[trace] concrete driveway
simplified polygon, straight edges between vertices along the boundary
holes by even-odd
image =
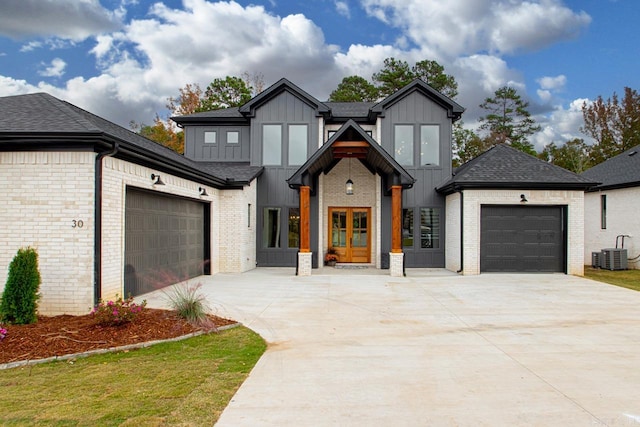
[[[442,270],[409,270],[405,279],[358,271],[316,270],[313,277],[294,277],[292,269],[258,269],[244,274],[220,274],[199,279],[213,309],[220,315],[233,318],[261,334],[271,345],[220,418],[217,426],[594,426],[640,426],[640,293],[567,275],[524,275],[486,274],[470,277],[457,276]],[[149,306],[163,306],[162,294],[148,295]]]

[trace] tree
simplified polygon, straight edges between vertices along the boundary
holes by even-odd
[[[455,122],[453,129],[453,157],[452,166],[457,167],[480,155],[490,147],[486,143],[486,141],[481,138],[473,131],[468,129],[463,129],[463,122]]]
[[[375,102],[378,98],[378,92],[375,86],[362,77],[354,75],[354,76],[345,77],[334,91],[329,95],[329,101],[336,102]]]
[[[486,98],[480,107],[488,111],[488,114],[479,119],[483,124],[479,127],[488,132],[486,139],[489,146],[493,146],[502,143],[508,143],[513,147],[529,154],[536,155],[535,151],[532,144],[528,142],[527,136],[531,135],[540,130],[540,126],[537,126],[527,110],[529,103],[523,100],[517,93],[516,88],[505,86],[496,90],[493,98]]]
[[[163,121],[157,114],[153,125],[141,125],[140,127],[139,134],[149,139],[167,147],[181,154],[184,152],[184,135],[183,131],[176,131],[172,125]]]
[[[215,78],[207,87],[201,100],[196,112],[208,111],[241,106],[250,100],[252,96],[252,89],[242,78],[233,76],[228,76],[224,79]]]
[[[39,296],[39,287],[41,282],[41,278],[38,267],[38,255],[35,249],[28,247],[19,249],[9,266],[7,280],[0,305],[0,321],[9,323],[22,324],[30,324],[37,322],[37,308]]]
[[[539,156],[540,158],[553,164],[579,174],[585,171],[591,166],[590,159],[590,147],[582,139],[577,138],[568,141],[563,145],[559,147],[553,142],[545,146]]]
[[[596,143],[591,149],[591,160],[594,165],[623,152],[630,148],[640,144],[640,93],[625,86],[624,91],[624,97],[620,103],[616,93],[605,102],[601,95],[591,104],[584,103],[582,107],[583,116],[585,124],[581,131],[595,139]]]
[[[457,89],[458,87],[457,83],[452,75],[446,74],[444,72],[444,67],[437,62],[432,60],[424,60],[416,63],[412,70],[415,78],[419,78],[444,95],[452,99],[456,97],[458,93]]]
[[[416,77],[406,61],[397,60],[392,57],[384,59],[384,68],[378,72],[373,74],[372,80],[378,84],[378,95],[383,98],[387,97],[408,84]]]
[[[184,88],[180,88],[179,91],[180,95],[176,98],[170,97],[166,106],[172,116],[191,114],[195,112],[200,104],[200,100],[202,95],[202,90],[197,83],[192,83],[190,84],[186,84]]]

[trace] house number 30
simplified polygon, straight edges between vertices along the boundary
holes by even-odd
[[[81,220],[72,220],[72,228],[82,228],[84,224],[85,223]]]

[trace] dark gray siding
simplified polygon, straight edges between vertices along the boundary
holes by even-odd
[[[187,126],[185,129],[185,157],[198,161],[229,161],[250,162],[250,130],[248,126]],[[227,143],[227,132],[239,132],[239,143]],[[204,137],[205,132],[216,132],[216,143],[204,143]]]
[[[417,91],[415,91],[386,109],[381,130],[383,148],[392,155],[394,154],[394,125],[414,125],[414,165],[419,165],[420,155],[420,125],[439,125],[440,150],[439,148],[439,166],[403,166],[417,181],[412,189],[403,191],[403,209],[413,209],[414,222],[413,227],[414,247],[404,247],[405,259],[405,266],[410,268],[420,267],[443,268],[445,263],[444,252],[445,198],[436,192],[435,188],[451,177],[451,137],[452,121],[447,116],[447,111]],[[440,235],[439,248],[422,248],[420,242],[420,208],[438,208],[440,217]],[[391,233],[390,214],[390,197],[384,197],[382,208],[382,253],[383,267],[388,269],[388,254],[390,250]]]
[[[289,92],[285,91],[257,109],[251,124],[251,166],[262,166],[262,128],[264,124],[282,124],[282,151],[281,166],[266,166],[263,173],[258,180],[257,223],[257,266],[296,266],[298,248],[288,248],[288,208],[299,208],[299,199],[298,192],[289,188],[286,181],[301,165],[288,165],[288,125],[297,124],[308,124],[308,134],[307,159],[316,150],[318,142],[318,119],[316,115],[316,110]],[[263,241],[264,208],[280,208],[280,248],[266,248]],[[313,197],[312,202],[312,213],[311,224],[317,224],[317,198]],[[317,247],[318,237],[316,227],[312,227],[311,248]],[[314,266],[317,266],[317,254],[314,254]]]

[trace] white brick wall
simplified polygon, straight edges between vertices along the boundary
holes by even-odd
[[[37,249],[42,282],[40,292],[39,312],[45,314],[87,314],[93,304],[94,196],[94,154],[89,152],[2,152],[0,156],[0,181],[2,185],[0,196],[0,290],[5,288],[9,264],[19,248],[29,246]]]
[[[627,249],[628,258],[633,258],[640,255],[640,222],[637,215],[640,211],[640,187],[610,190],[585,194],[585,236],[584,261],[585,265],[591,265],[591,253],[600,251],[604,248],[614,248],[616,243],[616,235],[628,235],[632,237],[624,239],[624,248]],[[607,229],[601,229],[601,210],[600,195],[607,195]],[[637,260],[628,264],[629,268],[640,269],[640,261]],[[622,242],[619,238],[619,248]]]
[[[255,268],[256,264],[256,192],[257,184],[255,180],[252,185],[241,190],[226,190],[220,192],[220,200],[217,218],[218,233],[217,248],[212,253],[218,254],[220,272],[243,272]],[[251,211],[249,214],[249,203]]]
[[[354,184],[354,195],[346,195],[345,184],[349,176],[349,159],[342,159],[328,174],[320,176],[322,195],[319,205],[322,210],[320,214],[320,225],[321,247],[319,255],[320,263],[324,258],[327,248],[331,243],[328,228],[329,221],[328,214],[329,207],[371,207],[370,229],[371,239],[371,263],[375,263],[379,269],[380,263],[377,247],[378,243],[379,201],[380,186],[378,182],[380,178],[376,175],[371,174],[357,159],[351,159],[351,170],[350,177]]]
[[[445,227],[446,231],[445,242],[445,268],[454,272],[459,271],[461,267],[460,252],[461,248],[460,233],[460,203],[461,195],[458,193],[454,193],[446,196],[446,222]]]
[[[568,274],[583,275],[584,271],[583,257],[584,249],[584,193],[580,191],[526,190],[464,190],[464,205],[464,258],[463,262],[464,268],[463,275],[480,274],[480,207],[484,204],[520,204],[520,195],[524,193],[528,201],[527,205],[568,205],[567,268]]]

